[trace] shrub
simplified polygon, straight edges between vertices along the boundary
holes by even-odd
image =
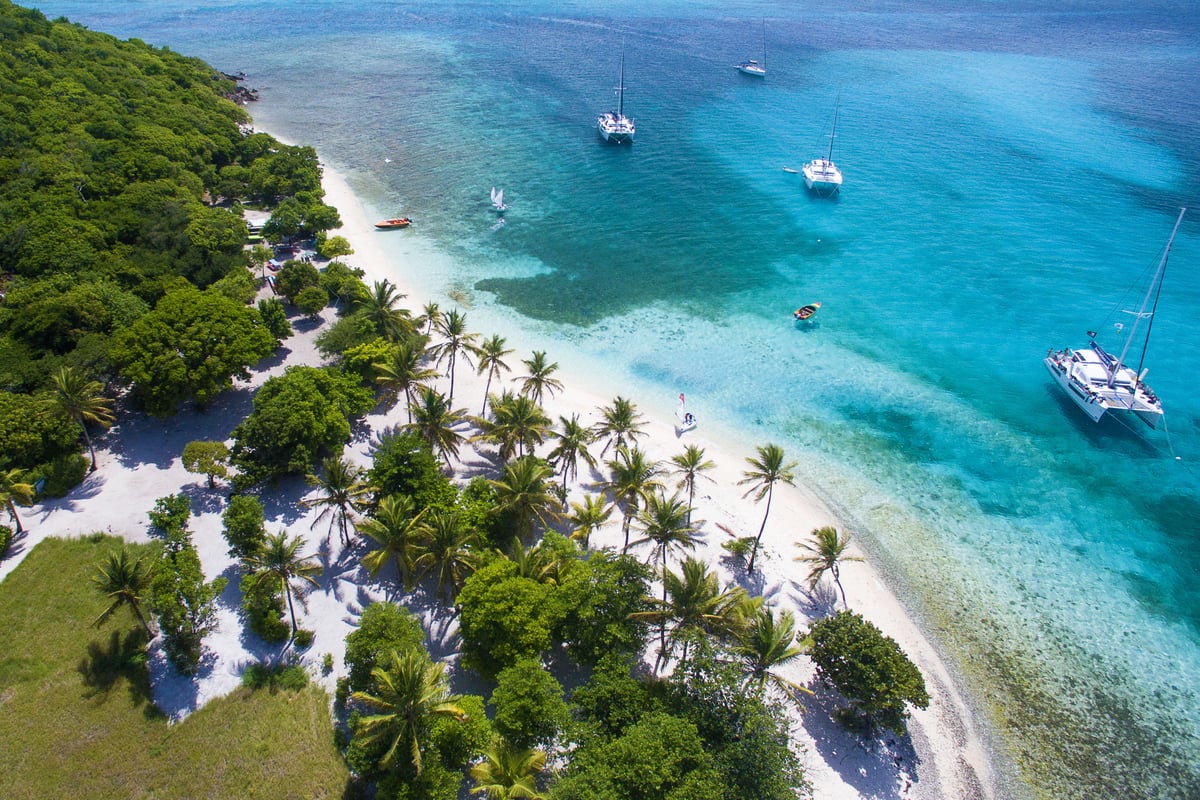
[[[244,575],[240,584],[243,595],[242,604],[249,628],[267,643],[279,643],[287,640],[291,632],[289,624],[283,617],[284,607],[277,584],[267,581],[257,582],[254,575]]]
[[[0,525],[0,560],[2,560],[4,555],[12,540],[13,534],[13,530],[10,526]]]
[[[242,679],[243,686],[253,689],[267,688],[272,691],[284,690],[297,691],[304,688],[309,682],[308,674],[302,666],[298,665],[269,664],[257,663],[249,666],[243,674]]]
[[[89,463],[86,458],[78,454],[61,456],[36,468],[31,476],[32,483],[41,477],[45,482],[39,495],[39,497],[64,497],[84,480],[88,473]]]
[[[334,666],[334,659],[332,653],[326,653],[323,655],[321,670],[323,676],[327,676],[332,673]]]
[[[361,616],[359,627],[346,636],[345,662],[349,675],[349,688],[353,691],[364,691],[370,689],[371,679],[370,674],[380,658],[393,649],[400,650],[409,647],[423,648],[425,639],[424,631],[419,622],[408,610],[388,602],[376,602],[367,607]]]
[[[183,532],[187,530],[187,524],[191,514],[190,501],[184,493],[170,496],[157,499],[153,509],[148,514],[152,525],[162,534],[168,537],[174,534]]]
[[[222,516],[224,525],[223,534],[230,547],[228,552],[231,557],[245,560],[258,551],[265,540],[266,534],[263,505],[259,499],[250,495],[236,495],[231,498],[228,506]]]
[[[218,578],[210,582],[205,582],[198,555],[184,527],[168,534],[151,592],[153,610],[157,616],[167,656],[176,669],[186,675],[195,674],[203,654],[203,639],[216,625],[215,600],[227,583],[226,578]]]
[[[306,649],[311,646],[315,636],[314,631],[303,629],[298,629],[293,639],[294,646],[298,649]]]

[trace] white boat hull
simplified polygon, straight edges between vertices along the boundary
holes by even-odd
[[[619,144],[632,143],[635,133],[635,128],[631,119],[612,113],[600,115],[597,120],[597,128],[600,136],[608,143]]]
[[[737,69],[743,74],[759,77],[765,77],[766,73],[765,67],[753,59],[744,63],[737,65]]]
[[[1098,362],[1093,359],[1094,350],[1077,350],[1073,355],[1070,351],[1052,352],[1045,357],[1044,363],[1054,380],[1070,399],[1094,422],[1099,422],[1109,411],[1128,412],[1155,430],[1163,417],[1162,405],[1149,389],[1138,382],[1132,370],[1123,367],[1117,374],[1118,380],[1110,382],[1096,370]]]
[[[807,163],[802,168],[806,186],[809,190],[819,194],[834,194],[840,191],[843,180],[841,171],[833,162],[826,159],[818,159]]]

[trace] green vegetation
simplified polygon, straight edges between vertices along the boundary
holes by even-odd
[[[116,610],[100,632],[89,624],[109,605],[90,580],[107,556],[127,546],[132,557],[154,558],[154,547],[125,545],[115,537],[96,536],[72,541],[49,539],[39,544],[0,586],[0,729],[5,731],[6,758],[0,760],[0,795],[8,800],[35,800],[67,794],[105,800],[146,797],[341,798],[349,775],[334,746],[326,693],[310,687],[293,694],[243,689],[208,704],[175,726],[153,708],[144,656],[145,634],[130,610]],[[215,768],[213,753],[220,753],[220,768]]]

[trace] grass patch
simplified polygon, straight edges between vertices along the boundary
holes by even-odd
[[[0,585],[0,729],[3,733],[4,755],[0,760],[0,797],[10,800],[71,796],[95,798],[339,798],[348,786],[349,773],[336,749],[326,693],[311,685],[294,692],[256,691],[247,687],[211,703],[174,726],[153,706],[143,652],[144,634],[129,611],[119,611],[102,630],[90,626],[105,606],[90,581],[104,552],[121,547],[119,538],[89,537],[82,540],[44,540],[23,561]]]

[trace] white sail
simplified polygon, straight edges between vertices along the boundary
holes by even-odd
[[[493,187],[491,191],[491,201],[496,209],[502,211],[508,207],[504,203],[504,198],[503,200],[504,193],[503,189],[498,190]]]

